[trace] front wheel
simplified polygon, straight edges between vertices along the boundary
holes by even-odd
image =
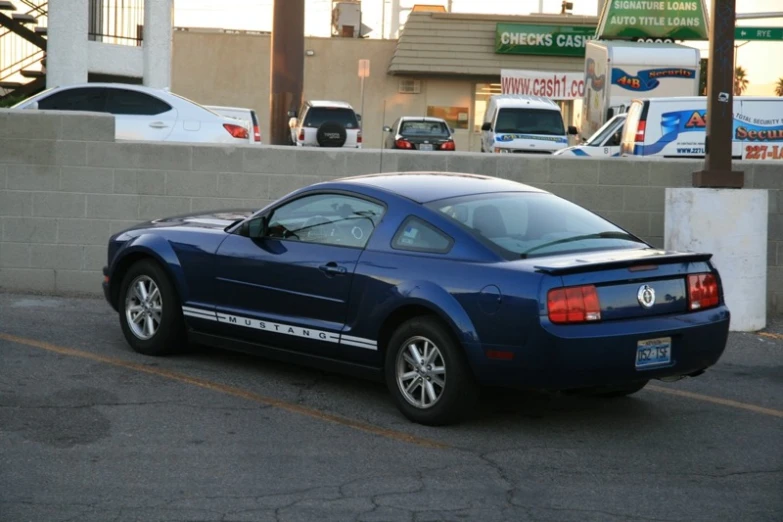
[[[386,352],[385,371],[387,386],[399,410],[410,420],[422,424],[435,426],[453,423],[470,413],[478,398],[478,389],[461,348],[442,324],[433,318],[422,317],[412,319],[402,324],[392,335]]]
[[[185,326],[179,301],[174,288],[167,275],[159,265],[150,259],[145,259],[132,265],[124,277],[120,288],[119,307],[120,322],[125,339],[134,350],[145,355],[163,355],[175,352],[186,344]]]

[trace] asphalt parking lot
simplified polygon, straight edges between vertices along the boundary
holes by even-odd
[[[694,380],[652,384],[631,398],[607,400],[494,391],[482,399],[481,412],[465,424],[444,428],[430,428],[409,423],[399,414],[381,385],[233,353],[203,349],[171,358],[149,358],[133,353],[123,341],[116,315],[103,300],[0,294],[0,519],[4,521],[329,521],[628,521],[783,521],[783,335],[774,326],[763,334],[732,334],[726,353],[715,368]]]

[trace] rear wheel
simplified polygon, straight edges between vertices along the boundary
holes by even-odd
[[[426,425],[444,425],[458,421],[471,411],[478,397],[478,389],[461,348],[442,324],[433,318],[421,317],[412,319],[399,326],[390,339],[386,354],[385,371],[387,386],[398,408],[409,420]]]
[[[143,354],[155,356],[174,353],[186,345],[186,333],[180,303],[169,277],[157,263],[148,258],[132,265],[125,275],[121,284],[119,300],[119,314],[122,331],[128,344],[136,351]]]

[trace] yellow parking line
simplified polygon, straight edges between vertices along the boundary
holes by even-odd
[[[451,447],[446,444],[433,440],[415,436],[399,431],[387,429],[360,421],[326,413],[316,409],[265,396],[235,387],[226,385],[190,376],[174,371],[159,368],[56,345],[41,341],[21,337],[0,332],[0,339],[25,346],[33,347],[64,355],[86,359],[132,370],[142,372],[177,381],[284,410],[293,413],[341,425],[390,439],[436,449],[445,449]]]
[[[783,418],[783,411],[773,409],[723,398],[716,397],[687,391],[667,388],[655,385],[648,385],[645,389],[676,396],[688,398],[725,406],[742,409],[765,415],[781,418]]]
[[[774,339],[783,340],[783,334],[772,333],[766,332],[759,332],[757,335]]]
[[[360,421],[326,413],[316,409],[265,396],[239,388],[201,379],[177,372],[56,345],[46,342],[21,337],[0,332],[0,339],[18,344],[42,349],[59,354],[77,357],[142,372],[185,383],[258,403],[275,407],[282,410],[341,425],[394,440],[431,448],[442,449],[451,448],[446,444],[441,442],[412,435],[399,431],[387,429]],[[644,389],[657,392],[744,410],[772,417],[783,418],[783,411],[773,409],[723,398],[653,385],[649,385]]]

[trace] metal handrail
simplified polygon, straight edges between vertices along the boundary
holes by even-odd
[[[0,81],[5,81],[24,70],[40,62],[45,58],[44,50],[38,49],[38,51],[21,59],[2,70],[0,70]]]

